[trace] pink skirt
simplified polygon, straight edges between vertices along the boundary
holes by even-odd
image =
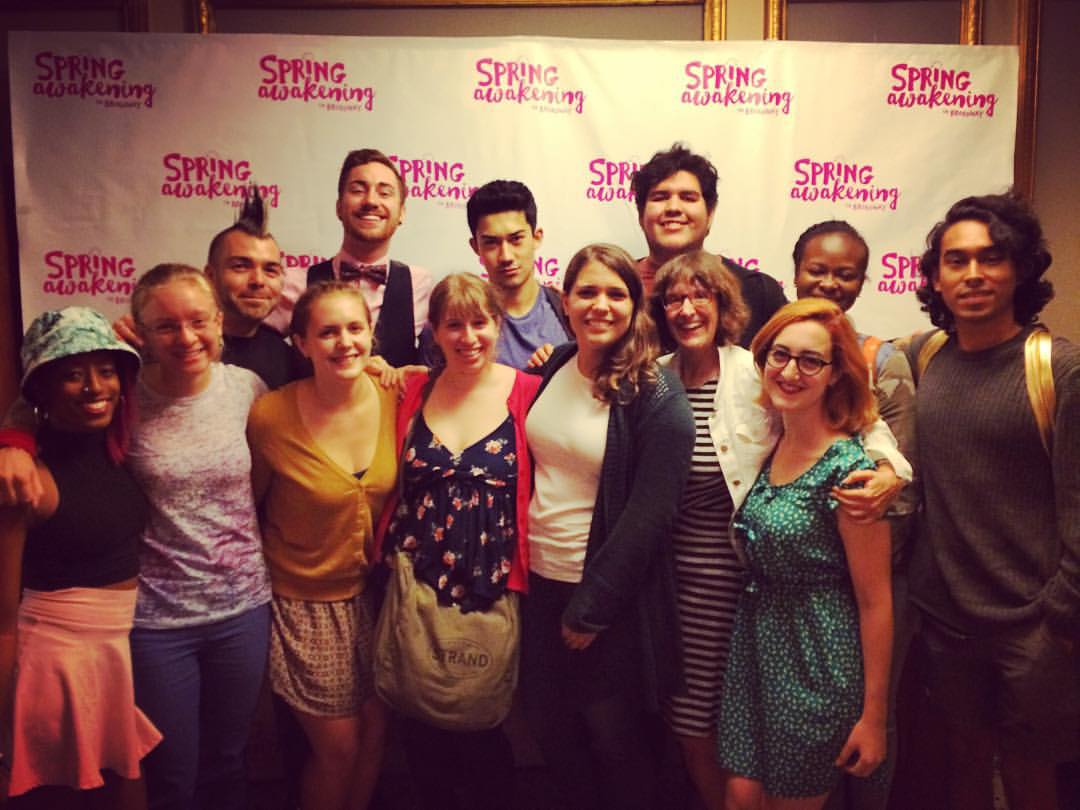
[[[47,592],[24,589],[18,619],[11,773],[9,795],[16,796],[42,785],[57,785],[89,790],[104,785],[101,771],[106,768],[124,779],[140,778],[139,762],[161,739],[161,734],[135,705],[129,639],[136,597],[136,589],[72,588]]]

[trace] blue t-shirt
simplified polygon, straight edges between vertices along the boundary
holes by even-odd
[[[538,292],[535,303],[528,313],[520,317],[505,316],[501,327],[496,356],[497,362],[517,368],[524,369],[535,350],[547,342],[557,346],[567,341],[567,334],[543,289]]]

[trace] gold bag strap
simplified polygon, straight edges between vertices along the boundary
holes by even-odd
[[[1051,451],[1053,422],[1056,404],[1052,364],[1052,336],[1045,328],[1041,327],[1031,333],[1025,341],[1025,378],[1028,395],[1038,428],[1043,446],[1049,456]]]
[[[931,334],[924,342],[919,351],[917,359],[917,363],[919,376],[921,378],[934,355],[939,351],[948,339],[949,335],[944,329],[938,329]]]
[[[1052,335],[1040,324],[1025,340],[1025,381],[1029,400],[1044,449],[1049,456],[1051,451],[1053,424],[1056,402],[1052,365]],[[932,359],[948,339],[948,334],[943,330],[936,330],[922,345],[916,359],[920,378]]]
[[[883,341],[875,336],[867,336],[862,346],[862,350],[863,356],[866,361],[869,371],[869,379],[871,387],[876,385],[878,373],[877,366],[877,355]]]

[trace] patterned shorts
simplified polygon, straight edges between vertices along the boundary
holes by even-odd
[[[345,600],[330,602],[300,600],[274,595],[272,602],[272,624],[270,650],[270,677],[272,690],[298,711],[317,716],[347,716],[357,714],[362,703],[374,693],[372,662],[373,611],[366,593]]]

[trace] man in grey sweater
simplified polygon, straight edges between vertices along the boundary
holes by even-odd
[[[1074,758],[1080,748],[1080,670],[1075,643],[1080,633],[1080,348],[1060,338],[1052,341],[1052,374],[1056,396],[1049,447],[1043,445],[1027,386],[1024,345],[1053,289],[1042,277],[1051,262],[1037,218],[1020,198],[1012,194],[965,198],[955,204],[930,234],[920,268],[926,282],[918,295],[933,322],[949,336],[928,362],[921,360],[916,399],[917,451],[925,498],[925,519],[910,571],[911,598],[923,610],[932,697],[946,714],[949,734],[949,807],[990,809],[993,756],[997,753],[1010,808],[1057,808],[1054,764]],[[927,340],[914,340],[911,354],[916,357]]]

